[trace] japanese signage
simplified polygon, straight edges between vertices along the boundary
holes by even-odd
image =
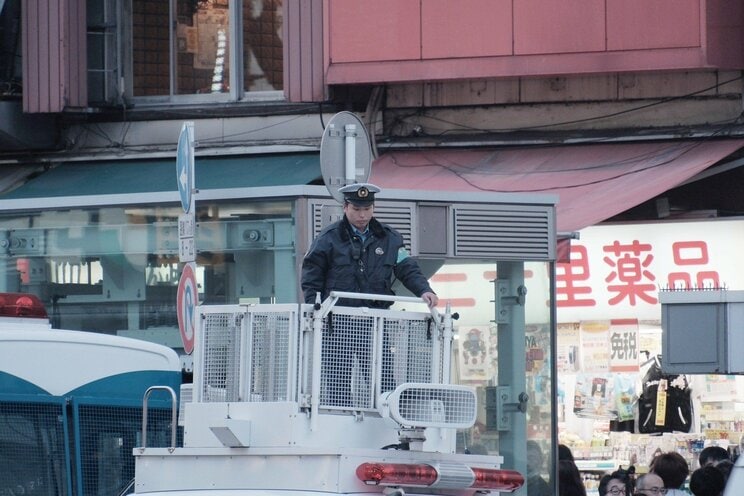
[[[707,220],[705,221],[595,226],[580,231],[580,240],[572,241],[571,252],[571,263],[558,264],[556,273],[558,318],[560,322],[633,317],[642,320],[659,320],[661,307],[658,303],[658,289],[670,287],[726,287],[730,289],[744,289],[744,271],[737,267],[740,257],[737,252],[744,242],[744,220]]]

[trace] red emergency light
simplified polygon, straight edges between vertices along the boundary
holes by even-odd
[[[18,293],[0,293],[0,317],[16,317],[47,318],[48,316],[43,303],[34,294]]]
[[[357,477],[367,485],[394,486],[431,487],[454,487],[459,484],[460,488],[486,489],[496,491],[513,492],[524,485],[524,478],[518,471],[485,468],[460,465],[461,470],[470,471],[470,477],[463,478],[461,473],[457,475],[458,483],[454,483],[454,478],[440,472],[435,465],[423,464],[387,463],[371,463],[367,462],[358,466],[356,470]]]

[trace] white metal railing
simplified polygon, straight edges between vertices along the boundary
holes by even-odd
[[[320,305],[292,304],[264,305],[198,306],[194,360],[194,402],[255,402],[294,401],[316,413],[321,410],[377,411],[379,395],[404,383],[449,384],[452,320],[449,309],[442,315],[435,310],[424,312],[334,306],[339,298],[380,299],[379,295],[367,295],[352,293],[334,293]],[[419,298],[383,297],[394,301],[421,302]]]

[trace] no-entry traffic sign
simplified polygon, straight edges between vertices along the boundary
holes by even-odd
[[[186,263],[184,267],[179,282],[177,293],[177,319],[185,353],[189,354],[193,351],[195,330],[195,308],[198,303],[198,291],[195,273],[195,263]]]

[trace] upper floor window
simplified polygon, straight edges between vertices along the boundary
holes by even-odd
[[[122,97],[142,101],[162,102],[231,101],[256,98],[267,99],[282,99],[283,79],[282,0],[105,0],[88,0],[89,80],[89,95],[102,103],[111,103]]]

